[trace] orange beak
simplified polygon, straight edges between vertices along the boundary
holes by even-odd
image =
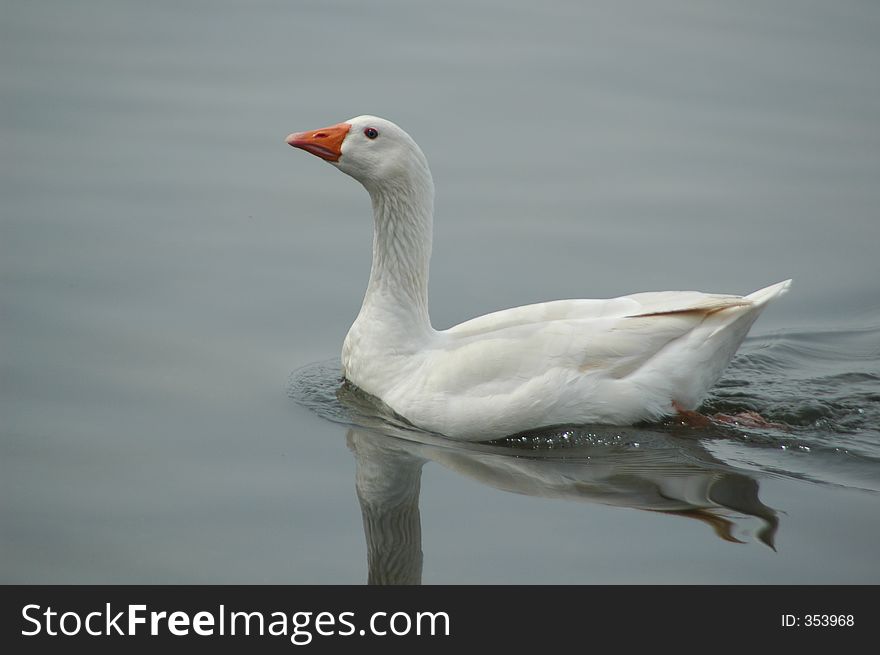
[[[347,123],[340,123],[335,125],[314,131],[309,131],[290,134],[285,141],[290,145],[302,149],[327,161],[333,162],[338,161],[341,155],[341,144],[352,126]]]

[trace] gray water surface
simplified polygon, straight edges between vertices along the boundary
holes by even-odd
[[[878,583],[880,527],[880,84],[880,7],[864,2],[483,2],[56,2],[4,3],[0,25],[0,198],[0,581],[32,583],[360,583],[364,582],[487,583]],[[393,424],[338,383],[340,344],[359,307],[368,274],[371,221],[368,197],[354,181],[282,141],[289,132],[322,127],[364,112],[385,116],[410,131],[429,157],[438,191],[431,287],[432,319],[441,328],[493,310],[543,300],[674,289],[745,293],[791,276],[793,291],[768,307],[704,408],[708,412],[758,411],[786,429],[574,426],[491,444],[459,444]]]

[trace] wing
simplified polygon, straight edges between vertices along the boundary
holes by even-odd
[[[643,314],[662,313],[724,308],[734,304],[747,302],[740,296],[704,293],[692,291],[666,291],[641,293],[609,299],[568,299],[532,304],[490,313],[464,322],[445,330],[447,334],[459,336],[475,336],[513,327],[564,320],[576,320],[606,318],[619,318]]]
[[[600,300],[562,300],[519,307],[486,315],[455,326],[441,333],[441,354],[432,358],[430,377],[437,386],[452,393],[465,389],[472,394],[498,394],[541,376],[552,368],[576,377],[591,373],[618,380],[637,371],[662,352],[690,336],[698,337],[689,345],[694,351],[726,325],[738,322],[741,317],[754,314],[770,299],[788,289],[785,281],[746,297],[685,291],[653,292]]]
[[[702,322],[705,315],[692,310],[675,313],[593,318],[563,319],[518,324],[477,333],[448,333],[438,356],[432,358],[426,381],[437,391],[485,396],[508,393],[519,385],[538,378],[553,370],[573,376],[589,374],[620,378],[632,373],[672,342],[689,333]]]

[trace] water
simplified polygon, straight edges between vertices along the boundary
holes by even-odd
[[[878,77],[880,11],[869,3],[650,3],[412,3],[139,3],[85,2],[6,3],[0,25],[1,115],[0,351],[0,582],[517,582],[876,583],[880,470],[880,297],[876,251],[880,238],[880,81]],[[430,309],[439,328],[496,309],[554,298],[610,296],[644,290],[684,288],[743,293],[792,276],[793,291],[768,308],[704,408],[707,412],[757,411],[788,429],[574,426],[490,444],[459,444],[397,425],[338,383],[337,352],[361,301],[369,266],[370,223],[367,196],[353,181],[282,142],[290,131],[324,126],[361,113],[385,115],[411,132],[429,156],[438,191]]]

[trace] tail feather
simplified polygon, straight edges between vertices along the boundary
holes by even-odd
[[[786,293],[791,286],[792,280],[791,279],[778,283],[774,284],[756,291],[744,297],[746,299],[759,306],[761,306],[773,299]]]

